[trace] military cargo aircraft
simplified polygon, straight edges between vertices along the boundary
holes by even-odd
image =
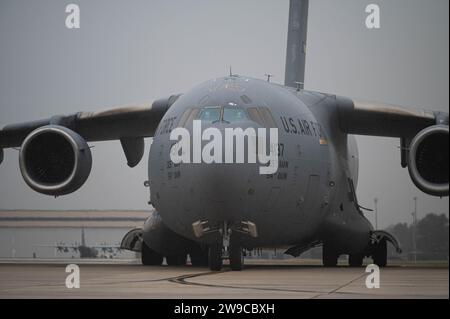
[[[48,247],[55,248],[57,252],[65,253],[74,252],[79,253],[79,258],[97,258],[100,250],[103,254],[102,256],[106,258],[107,254],[109,255],[109,259],[116,255],[121,249],[119,245],[113,245],[106,243],[99,245],[89,245],[86,243],[85,232],[84,226],[81,230],[81,241],[73,244],[59,243],[52,245],[32,245],[38,247]]]
[[[129,166],[135,167],[144,156],[144,138],[153,137],[148,163],[148,186],[155,211],[141,228],[130,231],[122,240],[122,248],[141,252],[143,265],[161,265],[165,256],[168,265],[185,265],[188,254],[194,266],[208,265],[212,271],[223,268],[223,260],[228,259],[232,270],[241,270],[243,266],[243,250],[261,247],[289,247],[286,253],[296,256],[316,245],[323,245],[323,265],[336,267],[339,255],[348,254],[350,266],[362,266],[364,256],[371,257],[378,266],[387,265],[387,243],[391,243],[400,253],[400,245],[392,234],[374,228],[364,216],[355,192],[358,182],[358,152],[354,134],[400,138],[401,167],[407,168],[414,184],[425,193],[439,197],[448,196],[449,189],[448,160],[448,113],[438,113],[352,99],[331,94],[303,90],[306,49],[308,0],[291,0],[290,4],[285,86],[234,74],[208,81],[183,94],[175,94],[146,105],[121,107],[99,112],[81,112],[67,116],[54,116],[47,119],[5,126],[0,132],[1,158],[6,148],[20,147],[20,169],[25,182],[34,190],[45,195],[60,196],[74,192],[84,184],[90,173],[92,160],[89,142],[113,140],[120,141]],[[217,161],[175,162],[172,155],[181,152],[171,134],[179,127],[195,135],[195,121],[221,136],[229,129],[277,129],[277,141],[264,148],[277,155],[276,170],[268,174],[260,174],[261,164],[243,160],[233,163]],[[200,151],[205,152],[207,141],[201,140]],[[251,144],[252,136],[248,135],[244,141],[246,146]],[[195,145],[180,153],[195,152]]]

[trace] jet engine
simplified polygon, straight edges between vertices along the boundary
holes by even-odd
[[[426,128],[419,132],[413,139],[410,145],[408,163],[408,167],[410,175],[415,185],[424,192],[428,194],[441,197],[449,195],[449,129],[448,125],[434,125]]]
[[[47,125],[39,128],[30,133],[25,139],[21,147],[19,160],[21,173],[26,183],[35,191],[46,195],[59,196],[66,195],[74,192],[80,188],[86,181],[90,173],[92,165],[92,158],[90,149],[86,141],[77,133],[65,127],[54,125]]]

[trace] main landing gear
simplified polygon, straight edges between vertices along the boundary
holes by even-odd
[[[209,251],[208,247],[204,247],[200,245],[196,245],[190,249],[189,253],[191,261],[192,266],[197,267],[205,267],[209,265],[208,258]]]
[[[349,266],[352,267],[362,267],[363,263],[363,262],[365,255],[364,253],[356,253],[354,254],[350,254],[349,257],[348,262],[349,260]]]
[[[385,267],[387,264],[387,240],[384,238],[380,238],[376,241],[373,241],[371,245],[366,252],[350,254],[348,259],[350,267],[362,267],[364,258],[366,255],[372,257],[373,263],[380,267]],[[324,243],[323,248],[323,265],[326,267],[336,267],[338,263],[339,254],[332,244],[328,243]],[[397,249],[401,252],[400,248]]]
[[[141,259],[143,265],[148,266],[161,266],[163,262],[164,256],[150,248],[148,246],[145,242],[142,242]],[[191,261],[192,266],[199,267],[204,267],[209,265],[208,260],[208,249],[203,247],[199,245],[193,245],[188,251]],[[178,253],[180,254],[168,255],[165,256],[166,260],[168,266],[182,266],[186,265],[187,261],[187,254],[182,252]]]
[[[164,256],[148,247],[146,243],[142,241],[141,260],[143,265],[148,266],[161,266],[163,261]],[[166,256],[166,261],[169,266],[181,266],[186,264],[186,260],[187,258],[186,254],[179,254],[181,255]]]
[[[373,244],[371,256],[372,256],[373,262],[375,264],[379,267],[385,267],[387,264],[387,243],[386,239],[383,239],[378,242]],[[364,258],[367,253],[358,253],[349,255],[349,267],[362,267]]]
[[[150,266],[159,266],[162,264],[163,260],[163,255],[160,254],[149,248],[145,242],[142,242],[141,259],[143,265]]]
[[[372,256],[374,264],[375,264],[380,267],[385,267],[387,264],[387,242],[384,238],[376,244]]]
[[[323,248],[323,265],[326,267],[337,267],[338,263],[339,254],[329,245],[324,245]],[[351,267],[360,267],[363,265],[363,261],[365,254],[363,253],[356,253],[354,254],[350,254],[348,259],[350,268]]]
[[[322,251],[322,257],[323,265],[326,267],[336,267],[338,262],[338,259],[339,255],[332,245],[328,243],[324,243]]]

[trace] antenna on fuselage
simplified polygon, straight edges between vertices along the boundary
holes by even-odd
[[[309,0],[290,0],[287,48],[285,74],[285,85],[291,87],[296,87],[297,82],[304,83],[305,71],[305,62],[307,46],[307,32],[308,16]]]

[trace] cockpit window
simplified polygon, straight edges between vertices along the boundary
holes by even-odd
[[[199,117],[200,120],[210,122],[220,121],[221,115],[221,107],[208,107],[201,110]]]
[[[179,127],[185,127],[190,123],[192,123],[193,119],[195,119],[197,116],[200,110],[197,108],[188,108],[183,114],[178,124]]]
[[[232,123],[233,122],[239,122],[248,120],[247,116],[244,110],[239,108],[234,108],[226,107],[224,108],[223,117],[223,121],[226,122]]]
[[[186,122],[190,115],[192,111],[192,109],[190,108],[186,110],[185,110],[183,114],[180,119],[180,120],[178,124],[179,127],[185,127]]]
[[[259,124],[264,127],[265,125],[265,124],[259,112],[257,107],[251,107],[247,109],[247,110],[252,121],[253,121]]]
[[[251,107],[247,109],[251,120],[259,124],[264,127],[269,128],[277,128],[277,125],[275,121],[269,108],[265,107]]]
[[[275,121],[269,108],[267,107],[260,107],[259,110],[260,114],[263,119],[265,123],[265,127],[268,128],[277,128],[277,125]]]

